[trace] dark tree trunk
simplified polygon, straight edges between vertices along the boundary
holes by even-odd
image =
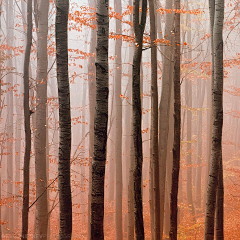
[[[152,163],[153,171],[152,170],[153,176],[153,195],[154,217],[154,239],[156,240],[160,239],[160,200],[159,177],[159,173],[158,138],[158,96],[157,73],[157,45],[153,42],[157,39],[156,28],[156,19],[155,0],[149,0],[150,18],[150,27],[151,49],[151,106],[151,134],[150,159]]]
[[[212,146],[210,168],[208,183],[207,196],[206,208],[205,221],[205,240],[214,240],[214,232],[215,216],[219,217],[216,222],[216,239],[224,239],[223,230],[223,204],[224,198],[223,183],[222,174],[223,176],[222,155],[222,137],[223,115],[223,76],[224,78],[223,69],[223,41],[222,37],[223,31],[224,9],[224,0],[215,0],[215,6],[210,4],[211,8],[210,9],[211,20],[214,19],[213,23],[212,32],[212,38],[213,66],[214,66],[213,70],[212,97],[212,125],[213,123],[212,132]],[[217,202],[218,206],[215,206]]]
[[[144,239],[144,227],[143,223],[142,200],[142,165],[143,161],[142,142],[142,134],[141,130],[142,112],[141,106],[140,85],[140,66],[142,57],[143,35],[145,27],[146,19],[147,4],[147,0],[142,0],[142,6],[141,19],[139,24],[140,14],[140,0],[134,0],[133,5],[133,23],[135,35],[135,47],[133,60],[132,81],[132,89],[133,123],[133,134],[134,144],[135,160],[135,164],[133,173],[134,177],[134,203],[135,223],[135,227],[136,239],[140,240]]]
[[[30,57],[32,41],[32,0],[28,0],[27,3],[27,40],[25,52],[24,67],[24,75],[23,80],[24,78],[24,113],[25,135],[25,151],[24,158],[23,181],[23,196],[22,219],[22,232],[21,239],[24,240],[24,239],[28,239],[28,224],[29,202],[29,167],[30,163],[31,141],[31,134],[30,119],[29,96],[29,71]]]
[[[170,234],[170,240],[177,240],[177,233],[178,211],[178,205],[177,207],[178,199],[178,187],[179,181],[180,159],[180,146],[181,124],[181,104],[180,81],[180,13],[175,12],[174,21],[174,33],[175,37],[174,44],[175,48],[174,63],[174,133],[173,156],[172,178],[171,189],[170,212],[171,223]],[[176,10],[180,8],[180,0],[175,0],[174,5]]]
[[[91,240],[103,240],[104,238],[103,228],[104,208],[104,182],[105,174],[106,152],[107,135],[108,113],[108,95],[109,91],[108,86],[108,35],[109,31],[108,0],[98,0],[96,8],[97,26],[97,34],[96,57],[95,65],[96,67],[96,105],[95,109],[94,130],[94,149],[92,167],[92,191],[91,214]]]
[[[71,147],[71,121],[70,98],[70,94],[68,72],[68,24],[69,2],[68,0],[57,0],[56,5],[56,47],[57,69],[58,92],[59,104],[59,129],[60,133],[59,146],[58,179],[59,196],[60,210],[60,219],[59,240],[66,240],[71,239],[72,231],[72,207],[71,188],[70,169]]]

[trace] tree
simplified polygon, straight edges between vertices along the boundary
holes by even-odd
[[[115,212],[116,236],[116,240],[120,240],[123,238],[122,227],[122,194],[123,190],[122,175],[122,101],[121,96],[122,74],[122,53],[121,55],[122,47],[122,39],[120,38],[116,40],[115,51],[116,58],[115,61],[115,82],[114,91],[115,103],[116,121],[115,128],[116,126],[115,137],[115,167],[116,179]],[[122,13],[122,4],[121,0],[117,0],[119,1],[114,1],[115,6],[115,10],[121,17]],[[116,19],[116,34],[122,34],[122,28],[120,20]]]
[[[47,162],[46,153],[47,121],[46,122],[47,114],[47,71],[48,65],[47,44],[48,26],[48,22],[49,0],[41,0],[39,4],[35,10],[36,14],[35,19],[36,25],[38,29],[37,34],[37,72],[36,95],[36,110],[35,112],[36,116],[35,145],[35,164],[36,186],[36,196],[38,200],[36,204],[36,239],[47,239],[48,219],[48,212],[47,193],[46,189],[47,185],[46,160]]]
[[[222,155],[222,137],[223,115],[223,76],[224,78],[223,69],[223,37],[222,39],[223,31],[224,9],[224,1],[222,0],[209,1],[210,10],[210,14],[212,38],[212,45],[213,61],[212,65],[213,69],[212,92],[212,143],[210,169],[208,181],[207,198],[206,204],[205,225],[205,229],[204,240],[210,240],[214,239],[214,235],[215,215],[216,217],[216,239],[224,239],[223,226],[223,182]]]
[[[168,152],[172,150],[172,145],[169,150],[168,143],[172,137],[169,133],[170,119],[171,97],[173,81],[173,55],[174,51],[173,44],[170,46],[166,45],[162,47],[162,53],[163,51],[162,58],[163,65],[162,76],[162,84],[161,97],[159,107],[159,163],[160,171],[159,169],[160,187],[160,239],[162,239],[163,234],[164,214],[165,196],[166,180],[167,160]],[[171,42],[173,42],[173,35],[170,33],[173,29],[173,18],[174,14],[166,13],[166,23],[164,36]],[[173,0],[167,0],[166,5],[166,9],[172,9]]]
[[[72,231],[72,204],[71,191],[70,170],[71,148],[71,121],[70,98],[70,94],[68,72],[68,24],[69,2],[68,0],[57,0],[56,5],[56,49],[57,71],[58,92],[59,106],[59,136],[60,134],[59,143],[59,151],[58,174],[59,201],[60,207],[60,219],[59,240],[66,240],[71,239]]]
[[[178,200],[178,187],[179,181],[180,159],[180,144],[181,122],[181,105],[180,82],[180,14],[178,11],[180,8],[180,0],[175,0],[174,3],[175,10],[174,21],[174,45],[175,49],[174,60],[174,132],[173,155],[172,177],[171,190],[170,213],[171,222],[170,235],[170,240],[177,240],[177,226],[178,208],[177,204]]]
[[[141,120],[142,118],[141,100],[140,93],[140,67],[142,55],[143,37],[146,22],[147,0],[142,0],[141,8],[142,6],[141,18],[140,15],[140,0],[133,0],[133,24],[135,36],[135,46],[133,59],[132,76],[132,100],[133,122],[132,120],[133,128],[133,135],[134,147],[135,163],[133,175],[134,175],[133,182],[134,180],[134,203],[135,225],[135,229],[136,239],[140,240],[144,239],[144,227],[143,223],[142,202],[142,165],[143,161],[142,144]]]
[[[157,47],[155,43],[156,38],[156,21],[155,0],[149,0],[150,18],[150,27],[151,49],[151,94],[151,138],[150,136],[151,141],[150,152],[151,150],[150,156],[153,168],[153,195],[154,217],[154,239],[160,239],[160,200],[159,177],[159,173],[158,138],[158,96],[157,73]]]
[[[94,61],[95,61],[94,56],[91,56],[89,61],[88,68],[88,76],[89,106],[89,157],[89,179],[88,200],[88,240],[90,240],[91,234],[91,203],[92,173],[93,150],[94,142],[94,113],[96,101],[96,84],[95,73],[96,71]],[[96,45],[96,29],[91,29],[91,38],[90,53],[95,53]],[[96,5],[94,0],[89,0],[89,6],[93,8],[97,7],[94,5]]]
[[[29,71],[30,57],[32,41],[32,0],[28,0],[27,3],[27,40],[25,52],[24,67],[24,78],[23,76],[24,82],[24,113],[25,135],[25,149],[24,160],[23,181],[24,185],[23,186],[23,195],[22,218],[22,233],[21,238],[22,240],[27,239],[28,239],[28,224],[29,202],[29,168],[30,164],[31,142],[31,134],[30,119],[29,96]]]
[[[96,104],[95,108],[94,131],[94,147],[92,167],[92,190],[91,213],[91,240],[100,239],[98,240],[104,239],[103,227],[104,207],[104,180],[105,174],[106,152],[107,133],[108,113],[108,91],[109,93],[108,84],[108,35],[109,31],[108,0],[98,0],[96,8],[97,26],[97,34],[96,57],[95,63],[96,69]]]

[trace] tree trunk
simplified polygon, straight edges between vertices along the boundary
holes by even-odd
[[[12,91],[13,83],[13,75],[8,73],[6,79],[8,85],[7,100],[8,111],[7,116],[7,136],[8,140],[6,146],[7,144],[7,153],[8,151],[7,160],[7,195],[8,201],[6,215],[6,219],[3,219],[8,223],[4,226],[10,230],[8,231],[14,231],[14,223],[13,200],[13,163],[13,142],[14,137],[13,132],[13,89]],[[7,40],[7,44],[12,47],[14,47],[14,33],[13,31],[14,27],[14,23],[13,0],[6,0],[6,24],[7,32],[6,36]],[[7,60],[7,65],[10,69],[13,67],[12,56],[13,52],[10,47],[7,51],[7,55],[10,56]]]
[[[96,78],[95,73],[96,71],[94,61],[95,63],[95,59],[93,55],[92,57],[91,55],[88,67],[88,80],[89,102],[89,176],[88,203],[88,240],[90,240],[91,234],[91,205],[92,173],[93,150],[94,142],[94,115],[96,100]],[[92,29],[91,32],[91,39],[90,52],[91,54],[95,53],[96,45],[96,29]],[[89,5],[92,9],[93,8],[97,7],[94,5],[96,5],[94,0],[89,0]]]
[[[31,132],[30,119],[29,96],[29,71],[30,57],[32,41],[32,0],[28,0],[27,3],[27,40],[25,52],[24,67],[24,78],[23,76],[24,82],[24,113],[25,135],[25,150],[24,159],[23,182],[23,196],[22,219],[22,233],[21,238],[22,240],[27,239],[28,239],[28,224],[29,202],[29,173],[31,146]]]
[[[140,89],[140,67],[142,56],[143,35],[145,27],[146,20],[147,2],[146,0],[142,0],[142,8],[140,24],[139,25],[140,13],[140,0],[134,0],[133,5],[133,23],[135,35],[135,47],[133,60],[132,77],[132,95],[133,127],[133,139],[134,143],[135,163],[133,175],[134,187],[134,202],[135,224],[135,232],[137,240],[144,240],[143,212],[142,211],[142,165],[143,161],[142,142],[141,122],[142,116],[141,102]]]
[[[122,194],[123,190],[122,175],[122,100],[121,96],[122,72],[122,56],[121,52],[122,42],[121,38],[116,40],[115,51],[115,57],[116,55],[115,64],[115,79],[114,90],[116,119],[115,142],[115,166],[116,180],[115,203],[115,213],[116,235],[116,240],[123,240],[122,217]],[[114,1],[115,6],[115,10],[121,17],[122,13],[122,5],[121,0],[117,0],[119,1]],[[122,28],[120,20],[116,19],[116,34],[122,34]]]
[[[108,35],[109,31],[108,0],[98,0],[96,9],[97,23],[97,34],[96,57],[95,66],[96,64],[96,103],[94,125],[94,149],[92,167],[92,191],[91,214],[91,240],[100,239],[98,240],[104,239],[103,227],[104,209],[104,182],[105,174],[106,152],[107,134],[108,112],[108,95],[109,91],[108,86]]]
[[[169,117],[171,96],[172,80],[173,65],[172,60],[173,52],[174,54],[173,44],[170,46],[166,46],[168,45],[162,47],[163,51],[162,58],[163,63],[162,82],[161,98],[159,106],[159,160],[160,196],[160,240],[162,239],[163,234],[164,216],[165,194],[166,172],[166,167],[168,147],[167,148],[168,143],[169,129]],[[166,24],[165,31],[164,36],[165,34],[167,40],[174,41],[171,32],[173,29],[173,14],[168,13],[166,16]],[[172,5],[173,1],[169,0],[166,3],[166,9],[172,9]]]
[[[170,212],[171,223],[170,236],[171,240],[177,240],[177,232],[178,208],[177,204],[178,200],[178,187],[179,181],[180,159],[180,155],[181,121],[181,104],[180,81],[180,13],[175,12],[174,23],[174,33],[175,37],[174,42],[175,49],[174,62],[174,133],[173,156],[172,178],[171,189]],[[180,9],[180,0],[175,0],[174,5],[176,10]]]
[[[151,80],[151,130],[150,145],[151,143],[150,150],[151,151],[150,158],[151,163],[152,161],[153,172],[152,170],[153,176],[153,194],[154,218],[154,240],[160,240],[160,197],[159,180],[159,176],[158,141],[158,96],[157,73],[157,48],[154,42],[157,38],[156,29],[156,19],[155,0],[149,0],[150,20],[150,27],[151,49],[151,75],[152,73]]]
[[[222,34],[223,30],[224,8],[224,0],[215,0],[215,5],[214,16],[212,15],[212,11],[213,6],[211,5],[210,13],[211,15],[211,19],[214,19],[213,26],[213,33],[212,37],[213,39],[212,43],[214,68],[213,72],[212,99],[213,108],[212,109],[212,120],[213,124],[212,131],[212,150],[211,157],[210,170],[208,182],[207,201],[206,205],[205,226],[205,240],[214,240],[214,223],[215,213],[220,218],[217,222],[218,229],[216,229],[218,233],[216,237],[219,239],[223,239],[223,196],[222,167],[222,136],[223,114],[223,98],[222,100],[223,92],[223,43]],[[217,199],[217,203],[221,205],[216,207],[216,198]]]
[[[56,48],[57,70],[58,91],[59,105],[59,127],[60,131],[59,148],[58,178],[59,197],[60,209],[60,219],[59,240],[66,240],[71,239],[72,231],[72,208],[71,187],[70,170],[71,148],[71,118],[70,95],[68,72],[68,24],[69,2],[68,0],[58,0],[56,4]]]
[[[36,185],[36,197],[39,198],[36,204],[36,234],[34,238],[47,240],[48,218],[48,212],[47,193],[46,189],[47,185],[46,162],[46,137],[47,125],[46,118],[47,90],[47,70],[48,66],[47,45],[48,23],[48,18],[49,0],[41,0],[39,6],[37,13],[38,30],[37,35],[38,40],[37,45],[37,75],[36,110],[36,120],[35,143],[35,163]]]

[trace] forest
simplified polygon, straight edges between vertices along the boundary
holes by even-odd
[[[43,240],[68,240],[72,239],[105,240],[145,240],[185,240],[231,240],[240,239],[240,103],[240,82],[238,78],[240,63],[240,47],[238,39],[240,30],[240,0],[232,0],[75,0],[0,0],[0,209],[0,239]]]

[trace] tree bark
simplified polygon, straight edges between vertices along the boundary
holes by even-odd
[[[210,12],[211,16],[211,20],[214,19],[213,26],[212,36],[213,62],[214,63],[212,91],[212,127],[212,147],[210,169],[208,183],[207,198],[205,220],[205,231],[204,240],[214,240],[214,235],[215,213],[220,219],[217,220],[218,229],[216,228],[218,233],[216,236],[217,239],[224,239],[223,232],[223,193],[222,166],[222,136],[223,114],[223,76],[224,78],[223,69],[223,41],[222,37],[223,31],[224,9],[224,0],[215,0],[215,5],[214,17],[213,14],[213,7],[211,4]],[[216,207],[216,198],[217,199],[217,203],[221,205]]]
[[[71,117],[70,98],[70,94],[68,72],[68,24],[69,2],[68,0],[57,0],[56,5],[56,48],[57,70],[58,91],[59,105],[59,127],[60,131],[59,150],[58,177],[59,198],[60,208],[60,219],[59,240],[66,240],[71,239],[72,231],[72,208],[71,187],[70,170],[71,148]]]
[[[47,45],[48,23],[48,18],[49,0],[41,0],[37,12],[38,31],[37,34],[37,77],[36,108],[36,120],[35,143],[34,145],[35,149],[35,164],[36,186],[36,198],[39,198],[36,204],[36,234],[34,238],[47,240],[48,218],[48,212],[47,193],[46,189],[47,185],[46,160],[47,162],[46,153],[46,139],[47,123],[46,118],[47,90],[47,70],[48,66]]]
[[[31,142],[31,132],[30,119],[29,96],[29,71],[30,57],[32,41],[32,0],[28,0],[27,3],[27,40],[25,52],[24,67],[24,77],[23,75],[24,83],[24,113],[25,135],[25,151],[24,158],[23,181],[23,196],[22,219],[22,231],[21,238],[22,240],[27,239],[28,239],[28,224],[29,202],[29,174],[30,170],[29,168],[30,164]]]
[[[134,181],[134,202],[135,224],[135,229],[136,239],[140,240],[144,239],[144,227],[143,223],[142,200],[142,165],[143,161],[142,142],[142,134],[141,130],[142,114],[141,104],[140,87],[140,66],[142,57],[143,35],[145,27],[146,19],[147,4],[147,0],[142,0],[142,6],[141,18],[140,17],[140,0],[134,0],[133,5],[133,23],[135,35],[135,47],[133,60],[132,77],[132,98],[133,120],[133,135],[135,159],[135,163],[133,175]],[[141,20],[139,24],[139,19]]]
[[[150,28],[151,50],[151,107],[151,130],[150,145],[151,143],[150,149],[151,153],[150,154],[150,161],[152,162],[153,172],[153,195],[154,217],[154,239],[160,239],[160,200],[159,177],[159,170],[158,147],[158,96],[157,73],[157,45],[153,42],[157,39],[156,28],[156,19],[155,0],[149,0],[150,20]]]
[[[121,55],[122,42],[121,38],[116,40],[115,51],[115,57],[116,55],[115,64],[115,79],[114,90],[116,119],[115,142],[115,170],[116,176],[115,207],[115,213],[116,235],[116,240],[123,240],[122,217],[122,195],[123,191],[122,174],[122,100],[121,96],[122,74],[122,53]],[[121,17],[122,13],[122,5],[121,0],[117,0],[119,1],[114,1],[115,6],[115,10]],[[116,34],[122,34],[122,28],[120,20],[116,19]]]
[[[91,55],[88,67],[88,80],[89,102],[89,176],[88,203],[88,240],[90,240],[91,234],[91,202],[92,180],[92,166],[93,157],[94,135],[94,115],[96,100],[96,78],[95,74],[96,70],[94,62],[95,62],[95,57]],[[96,45],[96,29],[92,29],[91,32],[91,39],[90,52],[91,54],[95,53]],[[92,9],[96,7],[95,0],[89,0],[89,5]]]
[[[95,65],[96,67],[96,103],[94,125],[94,148],[92,168],[92,191],[91,214],[91,240],[99,239],[98,240],[104,239],[103,227],[104,209],[104,180],[105,174],[106,152],[107,135],[108,113],[108,95],[109,91],[108,86],[108,41],[109,25],[109,21],[108,10],[109,12],[108,0],[98,0],[96,8],[97,24],[97,34],[96,57]]]
[[[181,104],[180,81],[180,14],[176,11],[174,18],[174,37],[175,35],[174,44],[175,49],[174,62],[174,133],[173,156],[172,178],[171,189],[170,212],[171,223],[170,234],[170,240],[177,240],[177,232],[178,208],[177,204],[178,200],[178,187],[179,181],[180,159],[180,152],[181,118]],[[174,3],[175,10],[179,10],[180,8],[180,0],[175,0]]]
[[[173,44],[170,46],[166,46],[168,45],[162,47],[163,52],[162,56],[163,66],[162,79],[162,83],[161,98],[159,106],[159,160],[160,196],[160,240],[162,240],[163,233],[164,217],[165,194],[166,176],[166,168],[168,147],[169,125],[169,117],[171,97],[172,81],[173,64],[172,62],[174,50],[173,48]],[[164,36],[165,34],[167,40],[173,41],[173,35],[170,33],[173,29],[173,14],[168,13],[166,16],[166,24],[165,31]],[[172,5],[173,1],[169,0],[166,3],[166,9],[172,9]]]

